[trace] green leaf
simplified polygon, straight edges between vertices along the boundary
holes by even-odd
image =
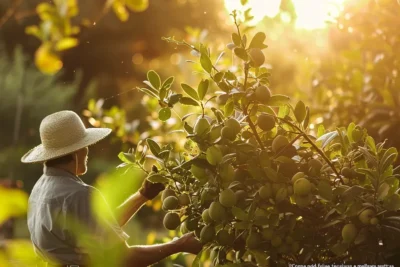
[[[306,107],[304,103],[305,102],[299,101],[296,105],[295,109],[294,110],[294,114],[298,123],[302,123],[305,118],[306,114]]]
[[[249,46],[249,49],[253,48],[257,48],[262,49],[269,47],[266,45],[264,45],[264,40],[265,42],[266,37],[265,33],[261,32],[258,32],[253,38]]]
[[[169,99],[168,104],[172,106],[177,103],[178,103],[180,99],[182,96],[182,94],[174,94],[170,95]]]
[[[118,155],[118,157],[122,162],[132,164],[130,163],[135,163],[135,158],[133,154],[129,153],[120,152]]]
[[[319,138],[325,134],[325,126],[324,128],[323,124],[320,124],[318,128],[317,134],[317,138]]]
[[[266,105],[271,106],[280,106],[288,104],[290,99],[288,96],[284,95],[278,95],[280,94],[271,96]]]
[[[388,167],[395,161],[396,161],[398,154],[397,149],[393,147],[392,147],[387,150],[386,150],[379,163],[379,166],[381,173],[385,172]]]
[[[190,96],[194,99],[197,100],[199,100],[199,97],[195,89],[194,89],[190,86],[184,83],[182,83],[181,86],[184,91]]]
[[[363,187],[356,185],[349,188],[342,193],[341,196],[344,201],[349,201],[360,195],[361,193],[365,191],[365,189]]]
[[[235,218],[239,220],[246,221],[248,218],[248,216],[246,212],[241,209],[237,207],[233,206],[232,209],[232,213],[235,217]]]
[[[356,126],[353,122],[351,123],[350,123],[347,129],[347,136],[350,141],[350,142],[354,142],[352,135],[353,131],[356,127]]]
[[[159,92],[159,98],[160,100],[164,100],[165,97],[167,93],[167,89],[165,88],[161,88]]]
[[[161,149],[159,145],[153,140],[148,138],[147,140],[146,138],[146,141],[149,147],[151,152],[156,156],[158,156],[159,153]]]
[[[211,61],[208,55],[204,53],[201,53],[200,61],[201,65],[206,72],[211,73],[213,66]]]
[[[286,116],[290,114],[290,109],[288,105],[283,105],[279,107],[278,117],[281,118],[285,118]]]
[[[269,261],[267,260],[269,255],[266,252],[258,250],[248,250],[254,257],[255,258],[258,265],[259,266],[269,266]]]
[[[219,72],[215,74],[213,79],[215,79],[213,80],[217,83],[221,82],[221,81],[223,78],[225,73],[223,72]]]
[[[209,80],[207,79],[203,80],[199,83],[198,89],[198,92],[199,100],[203,100],[203,99],[207,93],[209,85]]]
[[[306,129],[308,128],[310,116],[310,112],[309,107],[306,107],[306,114],[303,124],[303,128]]]
[[[180,100],[179,100],[181,104],[195,106],[199,106],[199,103],[193,99],[188,97],[181,97]]]
[[[152,174],[147,177],[146,179],[151,182],[154,183],[160,183],[167,184],[169,181],[170,180],[163,175],[156,173],[157,174]]]
[[[235,55],[241,59],[245,61],[249,60],[248,59],[248,55],[245,49],[238,47],[237,46],[234,50]]]
[[[225,117],[227,117],[231,115],[232,115],[232,114],[234,110],[234,103],[232,99],[229,99],[225,105],[224,108],[224,113]]]
[[[376,147],[374,139],[370,136],[369,135],[366,139],[366,143],[369,148],[376,154]]]
[[[335,245],[331,247],[331,251],[337,256],[341,256],[342,255],[346,252],[348,248],[348,244],[346,243],[339,243],[335,244]]]
[[[242,222],[238,222],[234,224],[234,228],[240,230],[248,229],[250,225],[250,223],[249,222],[241,221]]]
[[[169,89],[172,85],[175,79],[174,76],[169,77],[167,80],[165,80],[161,88]]]
[[[161,121],[165,121],[169,119],[171,116],[171,112],[170,108],[162,108],[161,110],[160,108],[159,114],[159,118]]]
[[[390,184],[384,183],[383,184],[382,183],[378,189],[377,194],[377,198],[378,200],[382,200],[388,195],[390,187],[389,185]]]
[[[148,80],[155,89],[159,89],[161,85],[161,81],[160,77],[154,70],[150,70],[147,74],[147,76]]]
[[[154,97],[158,99],[159,99],[159,96],[156,94],[155,94],[153,90],[146,88],[139,88],[139,90],[148,95],[152,97]]]
[[[237,33],[232,33],[232,40],[235,45],[239,47],[241,46],[241,39]]]

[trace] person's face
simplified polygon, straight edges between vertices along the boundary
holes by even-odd
[[[89,150],[88,147],[86,147],[76,152],[77,162],[77,175],[82,175],[86,173],[87,171],[87,166],[88,154]]]

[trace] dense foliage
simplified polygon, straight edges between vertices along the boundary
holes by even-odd
[[[241,33],[235,12],[233,13],[237,28],[228,47],[244,64],[237,66],[238,71],[221,69],[210,50],[203,45],[192,45],[172,39],[167,41],[188,46],[197,53],[203,70],[197,89],[185,83],[180,84],[185,94],[176,93],[173,89],[174,77],[163,81],[155,71],[148,71],[147,87],[140,90],[157,99],[160,106],[159,119],[166,122],[172,115],[171,109],[178,105],[191,105],[199,111],[182,116],[182,133],[186,140],[182,151],[170,144],[160,144],[149,138],[140,142],[134,151],[120,154],[122,168],[139,167],[147,173],[149,181],[166,183],[169,188],[163,193],[164,225],[167,229],[174,230],[179,227],[182,233],[193,231],[205,246],[194,262],[193,266],[198,266],[203,256],[211,258],[215,265],[226,266],[246,266],[251,263],[266,266],[268,262],[285,266],[289,263],[327,263],[336,262],[361,263],[384,263],[394,246],[393,238],[398,232],[398,217],[392,213],[400,208],[400,196],[397,192],[399,184],[398,175],[392,165],[398,155],[396,148],[388,148],[382,143],[377,144],[367,131],[353,123],[326,133],[322,125],[317,132],[309,130],[309,109],[301,100],[293,107],[289,102],[289,97],[272,93],[268,87],[269,72],[261,66],[264,62],[265,34],[261,32],[250,38]],[[153,161],[157,163],[150,169],[145,168]],[[188,122],[192,117],[196,117],[194,122]]]

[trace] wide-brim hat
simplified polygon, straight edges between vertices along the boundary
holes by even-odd
[[[86,128],[78,115],[72,111],[66,110],[51,114],[43,119],[40,125],[40,132],[41,144],[32,149],[21,158],[22,163],[40,163],[67,155],[94,144],[103,139],[111,133],[111,129],[107,128]]]

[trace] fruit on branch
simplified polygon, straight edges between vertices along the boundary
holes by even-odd
[[[271,184],[268,183],[266,184],[260,188],[258,192],[261,199],[267,200],[268,199],[272,196],[272,189]]]
[[[299,207],[306,207],[311,204],[312,199],[312,195],[310,194],[305,196],[295,195],[297,194],[293,195],[294,200]]]
[[[214,240],[215,236],[215,230],[214,226],[210,225],[205,225],[202,229],[200,233],[200,241],[204,244],[208,243]]]
[[[161,201],[164,201],[167,197],[172,196],[176,196],[175,191],[174,191],[171,189],[168,188],[164,190],[161,196]]]
[[[228,208],[229,208],[235,205],[237,201],[236,196],[232,189],[228,188],[221,192],[219,196],[219,202],[224,206]]]
[[[170,197],[165,198],[163,202],[162,208],[167,211],[169,210],[173,210],[179,207],[179,201],[177,197],[173,196],[168,196]]]
[[[299,196],[303,196],[302,197],[309,195],[311,191],[311,183],[305,178],[301,178],[297,180],[296,181],[294,184],[294,193]]]
[[[208,178],[207,173],[205,169],[197,166],[193,164],[191,166],[191,170],[190,170],[193,176],[198,179],[201,180],[207,179]]]
[[[220,149],[216,146],[212,146],[208,148],[206,152],[206,158],[208,162],[212,165],[216,165],[221,162],[223,155]]]
[[[267,240],[271,240],[273,238],[274,234],[274,230],[270,228],[264,228],[262,231],[262,235],[263,239]]]
[[[258,127],[264,131],[268,131],[272,130],[275,126],[275,118],[268,114],[264,113],[260,115],[259,115],[257,119],[257,123]]]
[[[317,159],[311,159],[308,163],[308,165],[310,169],[318,174],[321,170],[323,165],[322,165],[321,161],[320,161]]]
[[[379,219],[375,217],[371,219],[370,222],[371,225],[377,225],[379,223]]]
[[[306,177],[304,172],[297,172],[292,178],[291,180],[293,184],[299,179],[301,178],[305,178]]]
[[[216,201],[215,201],[213,202],[212,202],[209,208],[209,214],[212,220],[213,220],[216,222],[221,222],[225,220],[227,215],[226,209],[220,203]]]
[[[230,118],[225,121],[225,126],[226,126],[232,129],[232,131],[236,134],[238,134],[241,130],[241,126],[239,122],[235,119],[234,118]]]
[[[341,173],[344,177],[348,178],[352,178],[353,177],[353,173],[352,169],[348,167],[344,167],[341,171]]]
[[[194,217],[190,217],[185,221],[186,223],[186,228],[190,231],[194,231],[199,228],[199,224],[200,218],[198,217],[192,218]]]
[[[289,145],[290,142],[289,141],[285,136],[281,135],[277,135],[273,141],[272,144],[272,151],[276,153],[283,148],[288,145]]]
[[[359,215],[359,220],[364,224],[370,224],[371,220],[371,219],[375,217],[375,211],[374,211],[371,209],[366,209],[362,211]]]
[[[357,235],[358,230],[354,224],[347,224],[343,227],[342,232],[342,237],[344,242],[349,243],[353,242],[355,239]]]
[[[233,244],[235,237],[234,235],[229,233],[227,230],[223,229],[219,230],[216,237],[217,242],[222,246],[229,246],[233,245]]]
[[[232,128],[228,126],[224,126],[221,131],[221,136],[225,139],[229,140],[230,141],[234,141],[236,138],[236,134]]]
[[[165,228],[169,230],[174,230],[179,226],[181,222],[180,221],[179,215],[177,213],[169,212],[164,217],[163,223]]]
[[[211,218],[209,214],[209,210],[207,209],[205,209],[202,213],[202,218],[204,222],[204,223],[209,224],[213,222],[213,220]]]
[[[209,121],[205,118],[199,118],[196,122],[194,128],[194,133],[199,136],[202,136],[210,131],[210,125]]]
[[[190,204],[190,198],[188,194],[182,194],[178,196],[179,204],[181,206],[186,206]]]
[[[267,104],[271,97],[271,92],[269,88],[267,86],[263,85],[260,85],[256,87],[253,97],[255,98],[253,99],[263,104]]]
[[[248,54],[250,58],[250,66],[255,67],[259,67],[264,64],[265,60],[265,56],[262,51],[261,49],[257,48],[251,48],[250,50],[249,48]]]

